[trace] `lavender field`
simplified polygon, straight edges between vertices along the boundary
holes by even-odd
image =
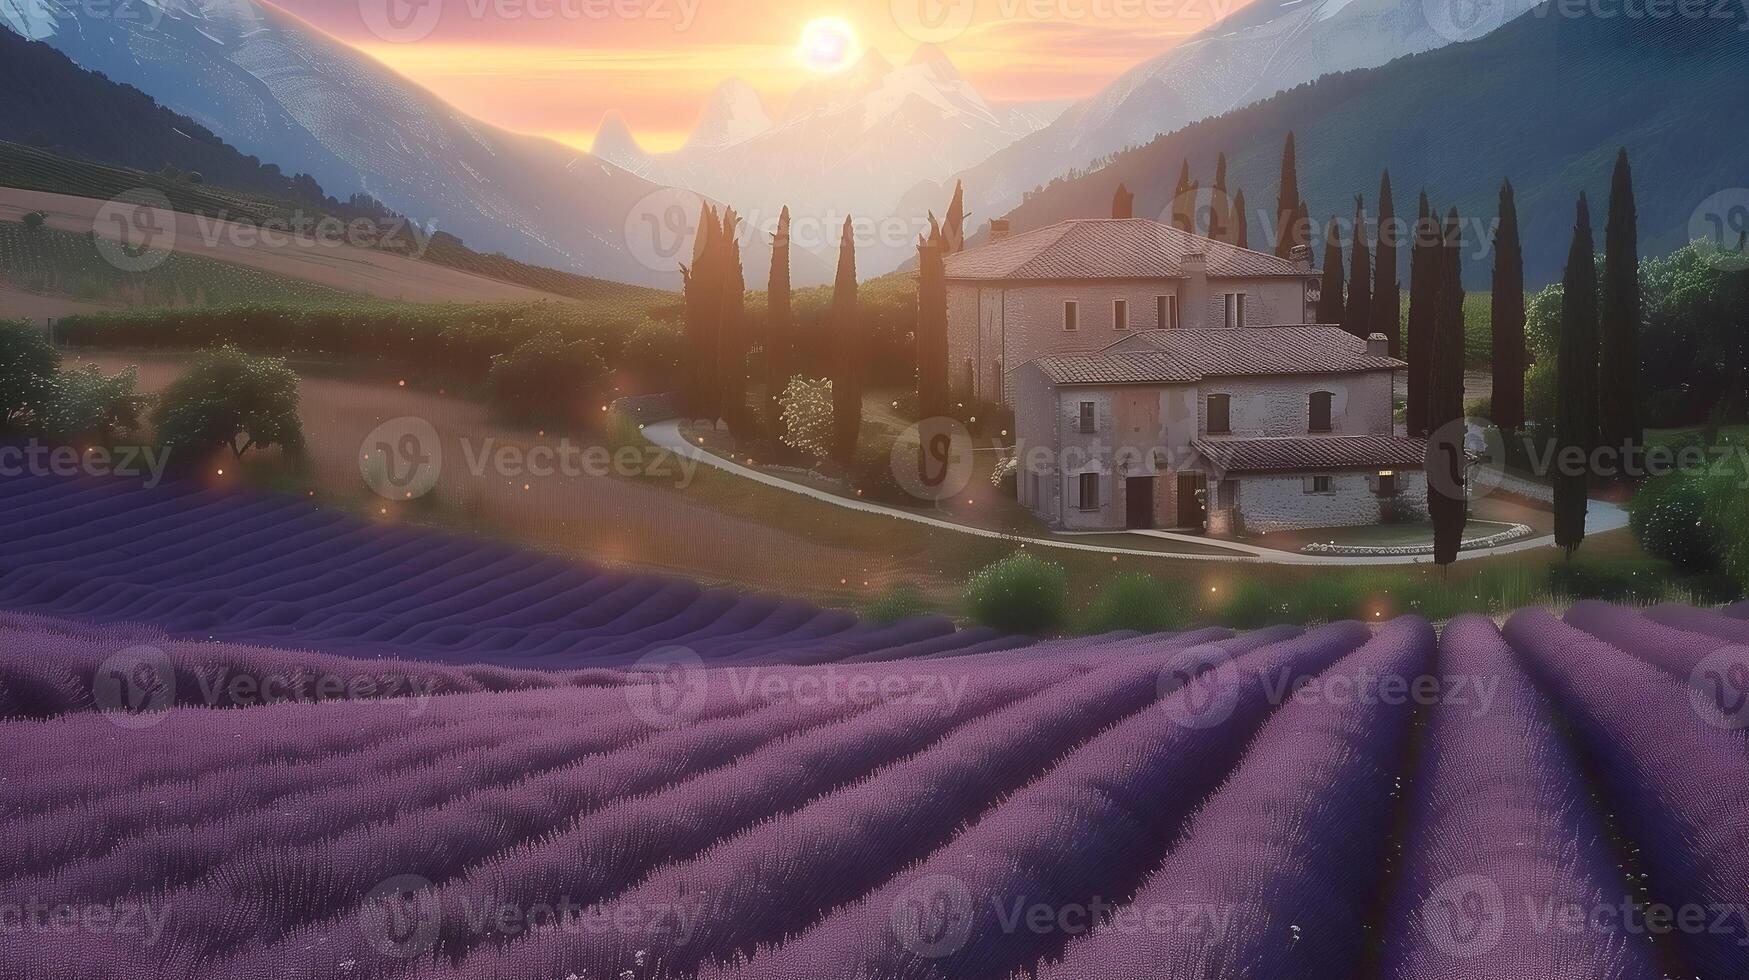
[[[0,622],[6,720],[1,721],[0,976],[39,978],[616,978],[1301,978],[1736,978],[1749,960],[1748,612],[1659,607],[1643,613],[1584,603],[1560,617],[1529,609],[1506,621],[1346,623],[1245,633],[1122,634],[1011,647],[963,636],[963,645],[896,634],[888,650],[792,664],[739,659],[732,644],[602,666],[531,670],[514,645],[491,666],[463,666],[464,652],[389,662],[312,652],[343,629],[319,622],[297,649],[175,639],[144,627],[12,613]],[[186,584],[88,576],[64,589],[69,601],[199,616],[201,562],[189,560]],[[9,556],[48,549],[30,538],[7,542]],[[199,499],[182,494],[167,501],[166,521]]]

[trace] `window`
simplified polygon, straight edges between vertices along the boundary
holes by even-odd
[[[1096,432],[1095,413],[1095,403],[1091,401],[1083,401],[1079,403],[1078,432],[1085,434],[1091,434]]]
[[[1096,510],[1099,506],[1099,475],[1095,473],[1083,473],[1078,476],[1078,505],[1081,510]]]
[[[1212,434],[1230,434],[1231,430],[1230,413],[1230,396],[1226,394],[1210,394],[1207,398],[1207,433]]]
[[[1063,329],[1068,332],[1078,331],[1078,303],[1074,301],[1065,301],[1063,312]]]
[[[1305,482],[1305,492],[1309,494],[1333,494],[1333,478],[1328,475],[1315,475],[1307,478]]]
[[[1156,326],[1163,329],[1177,329],[1179,325],[1178,297],[1174,295],[1158,295],[1156,299]]]
[[[1313,392],[1309,399],[1309,431],[1315,433],[1327,433],[1332,431],[1332,409],[1333,397],[1331,392]]]
[[[1378,473],[1376,484],[1376,493],[1378,497],[1385,498],[1397,496],[1397,483],[1394,471],[1385,470]]]
[[[1127,300],[1113,300],[1113,322],[1115,330],[1124,331],[1129,329],[1129,310]]]
[[[1239,328],[1245,326],[1246,316],[1246,293],[1228,293],[1224,295],[1225,307],[1225,317],[1224,321],[1227,328]]]

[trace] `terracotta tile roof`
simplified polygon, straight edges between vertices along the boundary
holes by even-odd
[[[1191,445],[1219,473],[1291,472],[1371,468],[1423,469],[1428,448],[1426,440],[1393,436],[1305,436],[1301,437],[1234,439],[1195,439]]]
[[[1368,354],[1366,342],[1338,327],[1325,325],[1287,325],[1233,329],[1144,330],[1117,343],[1131,350],[1146,344],[1160,351],[1185,370],[1201,376],[1243,376],[1365,372],[1406,368],[1406,362],[1393,358]],[[1106,353],[1117,353],[1108,347]]]
[[[1208,276],[1217,277],[1309,277],[1312,273],[1298,269],[1290,262],[1270,254],[1243,249],[1147,219],[1072,219],[972,248],[947,258],[946,274],[949,279],[994,280],[1124,279],[1183,278],[1183,257],[1197,252],[1206,256]]]
[[[1164,354],[1147,352],[1101,354],[1097,353],[1069,354],[1043,357],[1032,362],[1054,383],[1068,385],[1189,383],[1199,380],[1199,375],[1184,368]]]

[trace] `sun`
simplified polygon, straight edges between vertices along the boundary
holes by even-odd
[[[840,71],[850,66],[857,52],[858,44],[854,28],[845,20],[837,17],[821,17],[810,21],[803,29],[798,50],[803,64],[813,71],[828,73]]]

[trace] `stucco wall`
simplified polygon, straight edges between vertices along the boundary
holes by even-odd
[[[1263,378],[1207,378],[1199,385],[1199,432],[1208,433],[1207,395],[1229,394],[1231,436],[1237,438],[1254,437],[1302,436],[1310,434],[1310,396],[1315,392],[1326,391],[1332,394],[1332,430],[1329,435],[1392,435],[1392,375],[1389,371],[1332,375],[1312,375]]]
[[[1012,372],[1030,360],[1051,354],[1101,350],[1139,331],[1159,328],[1157,296],[1180,296],[1180,327],[1192,328],[1224,326],[1224,292],[1241,291],[1247,294],[1247,321],[1250,326],[1304,323],[1303,280],[1295,278],[1229,280],[1216,278],[1197,285],[1178,279],[1135,281],[1090,281],[995,285],[953,280],[947,284],[950,376],[955,391],[990,400],[1009,400]],[[1121,299],[1129,303],[1129,330],[1119,331],[1114,328],[1114,301]],[[1078,304],[1078,330],[1063,330],[1063,304],[1072,300]]]
[[[1251,476],[1238,478],[1238,508],[1248,534],[1295,529],[1379,524],[1384,502],[1376,493],[1376,473],[1351,471],[1330,474],[1333,492],[1327,494],[1307,493],[1306,486],[1309,475]],[[1400,471],[1396,474],[1399,502],[1424,515],[1426,506],[1426,485],[1423,473],[1412,471]]]

